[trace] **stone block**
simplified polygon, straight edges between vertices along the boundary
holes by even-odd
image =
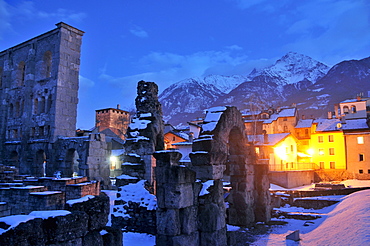
[[[176,184],[191,183],[195,182],[196,178],[196,176],[195,172],[186,167],[179,166],[163,167],[158,167],[158,165],[155,169],[157,183],[169,183]]]
[[[225,227],[226,226],[225,217],[226,216],[225,212],[225,208],[223,204],[207,203],[208,204],[200,205],[199,207],[198,214],[199,230],[202,232],[210,232],[217,231]]]
[[[191,206],[183,209],[180,209],[179,214],[180,217],[181,231],[182,234],[190,234],[196,232],[198,228],[197,227],[197,209],[195,206]]]
[[[67,205],[67,210],[72,212],[77,211],[81,211],[85,212],[88,216],[88,226],[89,230],[100,230],[105,227],[108,221],[108,217],[110,209],[110,205],[109,198],[105,193],[101,193],[101,195],[99,196],[95,196],[94,198],[82,203],[75,203],[71,205],[73,206]]]
[[[158,167],[173,166],[178,166],[179,164],[179,160],[181,159],[182,155],[179,151],[158,151],[153,154],[153,156],[157,159],[156,164]]]
[[[103,245],[103,238],[101,234],[100,235],[100,230],[95,230],[93,231],[89,231],[82,239],[82,245]]]
[[[88,222],[89,216],[84,212],[76,211],[72,213],[65,216],[61,216],[53,217],[46,219],[42,221],[42,229],[45,235],[48,242],[53,243],[61,242],[71,240],[85,236],[88,232]]]
[[[226,166],[224,165],[205,165],[201,166],[192,166],[191,169],[196,172],[196,177],[197,179],[206,180],[215,180],[222,179],[224,175],[224,171],[226,170]]]
[[[193,205],[193,198],[194,194],[193,190],[193,186],[191,183],[181,184],[165,183],[167,184],[157,185],[157,204],[159,208],[169,208],[178,209],[187,207]]]
[[[122,242],[123,238],[121,229],[117,228],[107,227],[103,230],[107,231],[107,233],[102,235],[103,241],[103,245],[110,246],[122,246]]]
[[[199,231],[198,233],[197,231],[190,234],[184,234],[177,236],[172,237],[172,244],[170,245],[177,246],[189,246],[187,245],[195,246],[199,245]]]
[[[200,152],[191,152],[189,155],[190,158],[193,166],[207,166],[211,165],[211,156],[208,152],[204,152],[198,151]]]
[[[157,233],[160,235],[164,235],[171,236],[180,235],[181,231],[180,224],[179,210],[177,209],[161,209],[157,208]]]
[[[226,227],[219,230],[210,232],[200,232],[200,246],[211,246],[209,245],[216,246],[227,246],[227,240],[226,231]]]

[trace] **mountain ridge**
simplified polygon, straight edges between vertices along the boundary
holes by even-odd
[[[295,103],[302,114],[317,116],[323,116],[325,111],[331,110],[333,104],[354,96],[347,93],[351,91],[355,93],[370,91],[370,57],[359,60],[342,61],[330,68],[330,67],[305,55],[294,52],[289,52],[271,65],[262,69],[253,69],[249,76],[237,75],[232,76],[212,75],[202,78],[192,78],[180,81],[165,89],[159,96],[162,105],[165,120],[175,125],[189,121],[196,117],[203,116],[203,110],[215,106],[223,106],[228,105],[237,107],[241,110],[248,108],[258,109],[262,110],[268,107],[286,106]]]

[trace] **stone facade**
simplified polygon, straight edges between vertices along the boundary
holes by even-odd
[[[57,28],[4,51],[0,52],[0,163],[14,166],[19,169],[20,174],[29,174],[37,177],[50,176],[56,171],[61,171],[63,177],[71,177],[73,174],[87,176],[92,179],[101,181],[107,188],[110,184],[108,161],[109,151],[103,135],[93,135],[85,139],[76,138],[76,122],[79,84],[80,50],[84,32],[62,22],[57,24]]]

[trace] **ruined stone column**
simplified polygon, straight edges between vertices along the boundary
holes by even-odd
[[[154,185],[154,168],[156,165],[153,155],[155,151],[164,149],[164,135],[163,131],[164,125],[162,115],[161,105],[158,100],[158,86],[153,82],[139,81],[137,88],[137,95],[135,102],[137,111],[135,116],[129,126],[125,146],[126,155],[123,161],[128,162],[132,159],[129,155],[137,155],[140,159],[134,164],[140,164],[142,171],[138,173],[144,175],[137,178],[141,179],[145,179],[152,185]],[[136,174],[132,173],[123,173],[134,176]]]
[[[181,158],[181,153],[177,151],[159,151],[154,153],[154,156],[157,160],[157,165],[155,169],[156,176],[157,204],[157,228],[156,245],[161,246],[175,245],[182,246],[194,245],[195,246],[199,245],[199,235],[197,229],[197,209],[195,195],[199,193],[195,180],[195,173],[186,167],[178,165]]]
[[[269,189],[270,188],[270,184],[268,175],[269,169],[269,165],[267,164],[256,164],[255,166],[254,164],[255,174],[255,182],[256,202],[255,217],[257,222],[266,222],[270,221],[271,217],[271,209],[272,211],[271,202],[271,197]]]

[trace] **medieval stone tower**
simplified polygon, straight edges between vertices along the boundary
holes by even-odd
[[[4,51],[0,52],[0,97],[1,101],[0,108],[0,156],[4,164],[10,164],[19,168],[20,172],[40,176],[45,172],[45,163],[49,162],[52,156],[54,155],[52,145],[59,137],[75,137],[79,82],[80,52],[81,43],[84,32],[62,22],[56,24],[57,28]]]

